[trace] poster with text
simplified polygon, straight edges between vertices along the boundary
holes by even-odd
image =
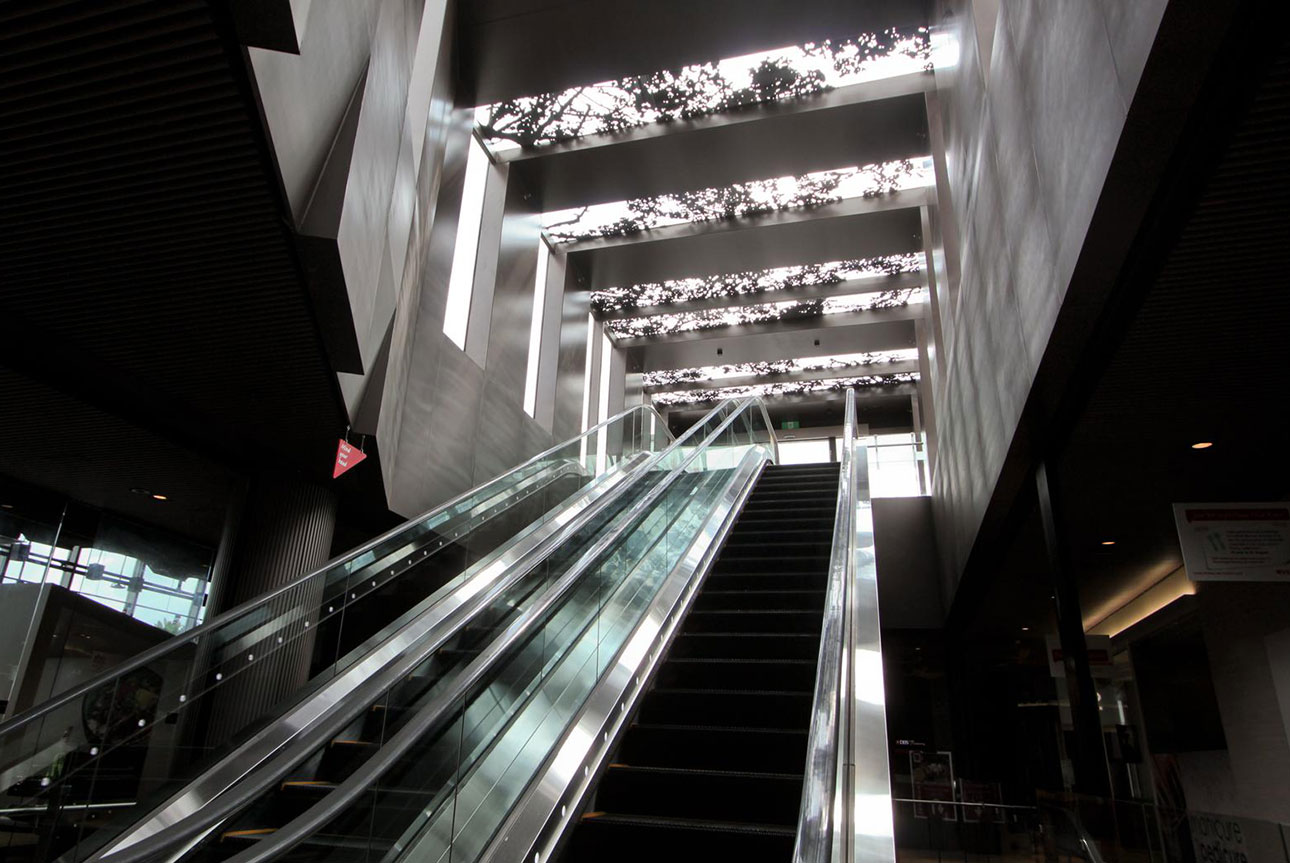
[[[1174,504],[1175,521],[1186,570],[1191,581],[1290,581],[1290,503],[1236,503]]]
[[[914,814],[916,818],[957,821],[957,812],[954,803],[954,779],[951,753],[946,751],[932,752],[911,752],[909,756],[914,797]]]

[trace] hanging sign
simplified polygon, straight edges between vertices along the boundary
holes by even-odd
[[[1273,502],[1254,503],[1174,504],[1175,521],[1187,575],[1193,581],[1290,581],[1290,504]]]
[[[342,438],[338,444],[333,473],[333,480],[362,461],[367,457],[364,452],[355,448]]]

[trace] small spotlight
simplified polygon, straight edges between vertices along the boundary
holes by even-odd
[[[1026,632],[1030,631],[1030,627],[1026,626],[1022,626],[1020,631]]]
[[[1101,541],[1101,545],[1106,546],[1112,546],[1116,544],[1116,542],[1112,540],[1105,541]]]
[[[1191,445],[1191,448],[1195,450],[1200,450],[1207,449],[1213,446],[1213,443],[1208,441],[1201,441],[1203,442],[1198,442]]]
[[[154,499],[160,501],[168,501],[168,496],[161,494],[157,494],[155,493],[150,496]]]

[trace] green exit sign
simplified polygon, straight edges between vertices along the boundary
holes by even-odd
[[[781,430],[789,430],[800,429],[800,421],[796,420],[784,420],[781,424]]]

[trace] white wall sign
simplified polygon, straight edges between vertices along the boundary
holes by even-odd
[[[1192,581],[1290,581],[1290,503],[1256,503],[1174,504],[1175,519],[1186,570]]]

